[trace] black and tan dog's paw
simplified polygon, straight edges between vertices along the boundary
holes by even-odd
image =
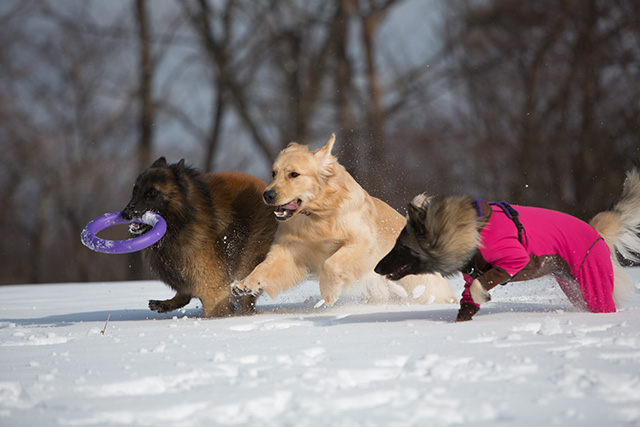
[[[154,300],[149,300],[149,304],[148,305],[150,310],[160,313],[166,313],[168,312],[173,311],[173,307],[170,306],[167,302],[168,301]]]

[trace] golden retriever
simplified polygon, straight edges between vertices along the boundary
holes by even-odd
[[[280,222],[272,245],[265,259],[245,279],[234,284],[236,294],[265,292],[272,297],[300,283],[310,275],[318,279],[322,299],[327,306],[333,305],[343,292],[344,286],[357,286],[365,299],[371,301],[385,301],[394,296],[425,303],[457,303],[449,282],[440,275],[409,276],[395,283],[375,273],[373,269],[383,256],[390,251],[407,220],[383,201],[369,195],[353,178],[331,153],[335,140],[334,134],[326,145],[312,152],[304,145],[292,143],[277,156],[272,169],[272,183],[267,186],[263,196],[266,203],[275,207],[275,218]]]

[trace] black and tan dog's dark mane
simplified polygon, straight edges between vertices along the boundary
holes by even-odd
[[[376,272],[387,276],[394,281],[409,274],[439,273],[447,278],[462,270],[475,254],[478,248],[480,232],[483,223],[473,205],[473,201],[469,196],[459,195],[447,197],[439,196],[429,197],[421,193],[408,204],[407,224],[400,234],[391,252],[380,261],[376,268]]]

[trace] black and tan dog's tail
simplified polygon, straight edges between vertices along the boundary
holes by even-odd
[[[636,163],[633,169],[628,171],[621,196],[614,204],[611,209],[597,214],[589,223],[601,234],[611,251],[611,255],[614,268],[614,298],[616,305],[627,297],[633,291],[634,281],[623,269],[618,258],[619,254],[629,265],[640,265],[640,164]]]

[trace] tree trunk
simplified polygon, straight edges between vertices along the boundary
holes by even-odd
[[[140,171],[149,166],[151,162],[151,150],[153,134],[154,108],[152,97],[152,92],[153,66],[150,48],[150,36],[149,19],[146,4],[146,0],[136,0],[136,15],[138,28],[139,46],[139,70],[140,74],[139,87],[140,112],[139,121],[139,161]]]
[[[384,192],[384,181],[378,163],[385,158],[383,146],[384,142],[384,115],[383,96],[376,65],[375,48],[375,34],[381,17],[379,11],[363,17],[362,28],[363,45],[365,50],[366,70],[367,82],[371,104],[368,116],[368,127],[370,134],[370,142],[368,156],[368,171],[366,179],[366,184],[369,192],[380,197]]]
[[[139,117],[138,126],[139,130],[138,151],[138,163],[140,172],[150,166],[151,162],[151,151],[153,135],[154,109],[152,97],[152,83],[154,68],[151,56],[149,19],[146,0],[136,0],[135,8],[138,31],[139,53]],[[134,279],[141,279],[144,275],[144,268],[140,252],[135,252],[128,255],[130,270],[129,269],[130,277]]]

